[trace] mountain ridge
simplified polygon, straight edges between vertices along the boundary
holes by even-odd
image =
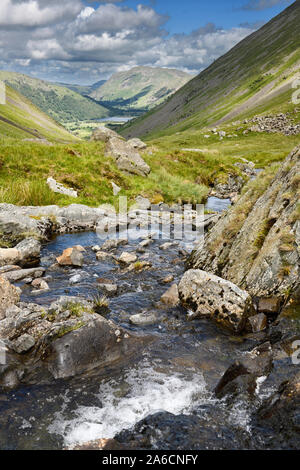
[[[300,21],[300,0],[297,1],[257,31],[248,36],[180,89],[164,103],[153,109],[147,114],[124,126],[122,134],[127,137],[159,135],[181,131],[188,128],[212,126],[224,121],[224,119],[235,108],[253,98],[253,103],[249,108],[254,110],[256,103],[255,95],[260,92],[264,93],[264,87],[272,85],[271,88],[282,87],[290,78],[298,73],[300,66],[300,37],[295,34]]]
[[[120,72],[115,74],[101,86],[90,94],[92,98],[102,103],[110,108],[115,108],[124,111],[145,111],[162,102],[193,77],[187,73],[176,69],[161,68],[155,67],[138,66],[124,72]]]

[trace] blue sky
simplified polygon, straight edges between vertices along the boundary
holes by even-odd
[[[265,1],[260,7],[260,2],[250,2],[246,0],[168,0],[124,0],[118,4],[132,8],[142,3],[151,7],[162,14],[167,14],[170,18],[166,25],[168,30],[171,34],[184,32],[189,33],[193,30],[207,23],[212,22],[224,27],[229,28],[245,23],[266,22],[278,14],[292,2],[287,0],[277,1]],[[85,1],[87,5],[99,6],[101,2],[91,2]],[[251,3],[253,4],[253,10],[244,7]],[[266,7],[260,10],[264,3]]]
[[[48,80],[72,83],[90,84],[102,79],[107,79],[113,74],[138,66],[166,67],[179,69],[191,74],[199,73],[236,44],[290,5],[292,1],[282,0],[121,0],[1,0],[0,19],[0,69],[16,71]]]

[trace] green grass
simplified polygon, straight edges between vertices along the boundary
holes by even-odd
[[[212,134],[209,139],[204,138],[205,130],[200,132],[193,130],[153,140],[148,143],[152,154],[145,153],[143,157],[152,169],[148,178],[125,174],[118,170],[113,159],[104,156],[104,144],[97,142],[82,142],[46,146],[9,137],[0,137],[0,201],[20,205],[47,205],[56,204],[61,206],[78,203],[94,206],[107,203],[117,206],[118,198],[113,196],[111,184],[112,180],[123,189],[119,195],[126,195],[132,202],[138,194],[150,198],[151,202],[163,201],[167,203],[177,202],[188,203],[204,203],[214,181],[226,180],[229,174],[243,175],[235,165],[244,158],[254,161],[258,168],[283,160],[299,141],[297,136],[285,136],[278,134],[259,134],[251,133],[243,136],[242,130],[237,132],[239,137],[220,139]],[[78,190],[79,198],[72,198],[54,193],[48,188],[46,181],[49,176],[68,187]],[[236,126],[231,125],[224,127],[228,133],[236,132]],[[182,148],[198,148],[200,152],[183,151]]]

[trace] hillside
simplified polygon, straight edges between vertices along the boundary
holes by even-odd
[[[77,120],[79,121],[104,118],[110,115],[107,109],[90,99],[85,97],[78,93],[65,87],[17,73],[0,71],[0,79],[23,95],[52,118],[62,123]]]
[[[300,1],[298,0],[259,30],[246,38],[195,78],[189,82],[163,104],[141,117],[124,126],[123,135],[128,137],[154,135],[165,135],[188,129],[195,129],[211,126],[259,112],[272,111],[274,106],[284,106],[291,101],[291,95],[293,91],[291,85],[293,80],[299,72],[300,62],[300,35],[294,33],[299,29],[300,19]]]
[[[80,85],[74,84],[62,83],[58,82],[57,85],[63,87],[67,88],[83,96],[88,97],[93,91],[97,89],[101,86],[107,81],[105,80],[101,80],[90,86],[88,85]]]
[[[61,142],[65,142],[76,141],[77,139],[69,133],[60,125],[39,109],[23,96],[13,89],[6,85],[6,105],[0,105],[0,134],[2,138],[12,137],[18,139],[28,139],[43,138],[50,141]]]
[[[93,91],[89,96],[109,107],[119,109],[125,111],[143,111],[148,110],[159,104],[163,101],[191,79],[189,74],[173,69],[169,69],[146,67],[136,67],[128,71],[117,73],[101,86]]]

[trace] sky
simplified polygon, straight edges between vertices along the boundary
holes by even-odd
[[[89,85],[109,77],[116,72],[128,70],[135,66],[146,66],[176,68],[192,74],[199,73],[236,44],[282,11],[294,1],[287,0],[100,0],[0,0],[0,69],[19,72],[46,80]]]

